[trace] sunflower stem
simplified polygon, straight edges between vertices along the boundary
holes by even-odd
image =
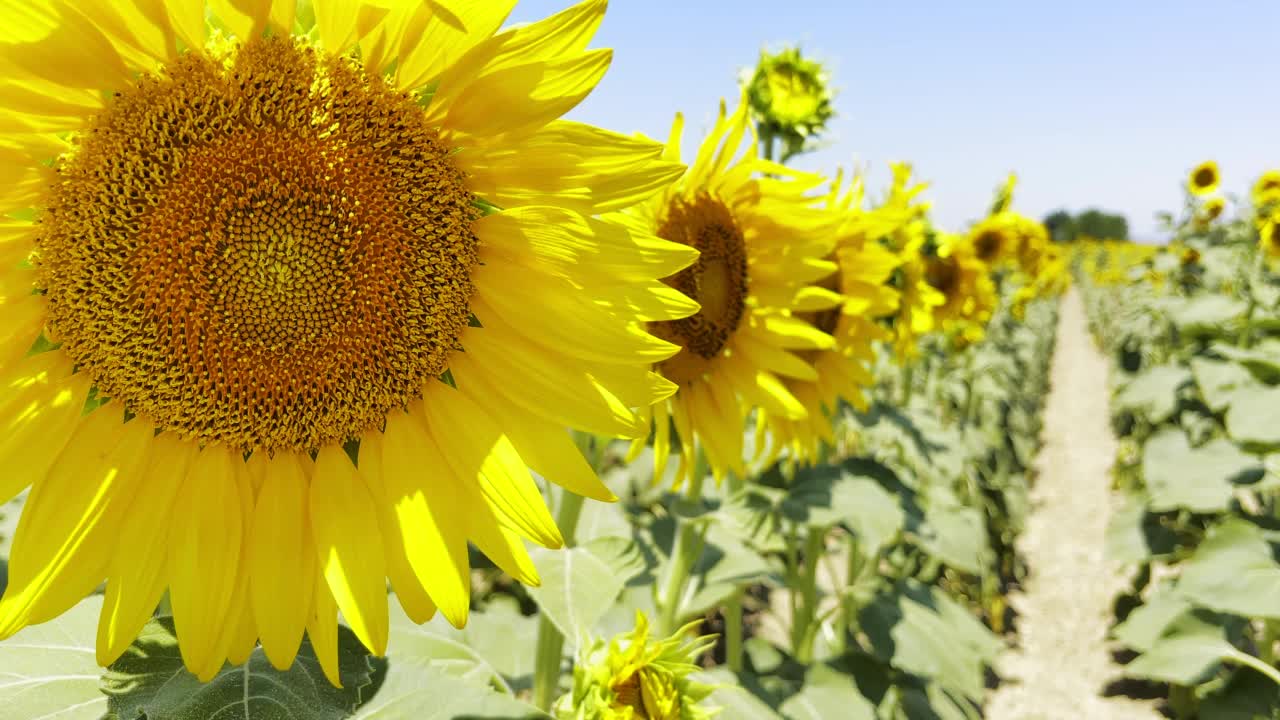
[[[703,540],[700,521],[695,518],[679,520],[668,562],[668,573],[656,599],[660,614],[662,632],[667,636],[679,629],[680,608],[689,576],[702,550]],[[684,499],[692,506],[700,501],[703,483],[708,470],[705,455],[699,450],[696,454],[695,464]]]
[[[743,604],[744,588],[739,588],[726,603],[724,613],[726,648],[726,662],[730,669],[736,673],[742,672],[743,668]]]
[[[816,628],[818,596],[817,581],[817,566],[825,545],[825,529],[815,527],[808,530],[803,559],[803,568],[799,581],[799,587],[793,591],[792,602],[793,619],[792,628],[792,648],[794,657],[801,663],[807,663],[811,659]]]
[[[562,669],[565,637],[545,613],[540,613],[535,644],[535,661],[533,695],[535,706],[548,712],[557,695]],[[556,520],[567,548],[575,545],[576,530],[584,504],[584,497],[562,489],[556,515]],[[602,454],[592,454],[598,466]]]

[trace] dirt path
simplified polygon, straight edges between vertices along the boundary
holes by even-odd
[[[1109,654],[1105,637],[1110,622],[1112,600],[1124,585],[1122,572],[1105,561],[1103,547],[1105,527],[1115,502],[1110,489],[1109,469],[1115,454],[1115,442],[1109,428],[1107,363],[1089,337],[1082,300],[1073,289],[1063,300],[1044,428],[1046,442],[1037,461],[1039,474],[1032,492],[1033,510],[1017,546],[1032,570],[1023,593],[1010,599],[1019,614],[1017,647],[1000,660],[998,670],[1005,681],[990,700],[986,716],[995,720],[1154,720],[1161,717],[1149,704],[1098,695],[1104,685],[1120,674]]]

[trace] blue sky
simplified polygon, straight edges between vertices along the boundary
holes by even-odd
[[[993,189],[1011,169],[1020,175],[1016,206],[1037,217],[1061,205],[1073,209],[1094,205],[1125,213],[1136,236],[1156,238],[1155,211],[1180,207],[1182,174],[1204,158],[1220,162],[1226,192],[1245,196],[1251,179],[1280,161],[1280,1],[1084,0],[1049,2],[1042,0],[877,2],[828,0],[613,0],[593,46],[615,48],[613,66],[597,89],[570,117],[620,131],[665,137],[675,110],[686,112],[687,131],[700,137],[711,123],[719,98],[736,99],[738,72],[754,63],[762,46],[798,42],[806,53],[829,63],[838,95],[826,147],[794,162],[805,169],[829,171],[858,162],[867,166],[873,191],[886,181],[888,160],[911,160],[919,176],[930,181],[936,220],[945,227],[959,230],[985,210]],[[572,0],[522,0],[511,22],[535,20],[569,5]]]

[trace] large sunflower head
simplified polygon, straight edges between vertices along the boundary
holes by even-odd
[[[759,120],[763,131],[775,134],[782,138],[790,155],[805,150],[806,143],[821,133],[834,113],[831,106],[832,94],[829,76],[821,63],[804,57],[798,48],[785,48],[775,54],[763,49],[757,66],[746,82],[746,95],[752,111]]]
[[[654,369],[680,389],[670,402],[653,406],[656,475],[662,476],[671,449],[668,422],[674,424],[683,447],[677,481],[683,481],[698,450],[703,452],[716,478],[731,470],[744,476],[743,431],[746,417],[755,407],[799,420],[809,411],[783,384],[781,377],[811,377],[812,369],[800,353],[834,347],[834,339],[807,323],[798,313],[829,309],[838,303],[838,295],[812,285],[835,272],[837,266],[827,258],[833,249],[836,217],[821,207],[821,198],[812,194],[823,184],[820,178],[759,159],[745,101],[730,115],[724,107],[686,174],[650,201],[633,209],[629,221],[645,231],[698,250],[701,257],[685,271],[670,276],[666,283],[690,295],[702,309],[687,319],[652,323],[649,330],[681,348],[677,355]],[[678,115],[668,145],[668,158],[678,158],[683,123]]]
[[[588,0],[542,21],[498,31],[515,2],[405,3],[278,0],[248,3],[131,0],[111,3],[21,3],[0,11],[0,89],[8,113],[0,143],[5,181],[0,187],[0,384],[0,496],[33,484],[13,545],[8,586],[0,606],[0,636],[51,619],[107,578],[97,658],[108,664],[130,644],[167,587],[184,661],[202,679],[246,657],[259,638],[271,663],[287,668],[306,629],[335,684],[337,612],[376,654],[387,644],[387,579],[410,617],[422,622],[439,610],[454,625],[465,623],[469,601],[469,542],[518,580],[538,582],[523,541],[554,547],[562,542],[528,468],[580,495],[612,499],[576,449],[566,427],[622,438],[644,434],[648,425],[636,411],[676,389],[650,371],[681,348],[649,334],[644,323],[678,320],[698,307],[661,282],[693,261],[694,249],[590,217],[643,199],[681,174],[683,166],[661,159],[661,145],[558,119],[592,90],[609,64],[610,52],[586,48],[604,13],[604,0]]]
[[[1200,196],[1209,195],[1216,191],[1220,183],[1220,177],[1218,164],[1211,160],[1203,162],[1194,168],[1188,175],[1187,184],[1188,189],[1192,194]]]

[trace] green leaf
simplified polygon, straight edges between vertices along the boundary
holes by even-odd
[[[1260,452],[1280,450],[1280,388],[1271,388],[1248,392],[1243,392],[1235,397],[1226,415],[1226,426],[1229,436],[1245,449]]]
[[[1114,398],[1112,405],[1114,410],[1128,410],[1145,416],[1152,424],[1158,424],[1172,417],[1178,405],[1178,391],[1191,381],[1191,373],[1184,367],[1169,365],[1163,365],[1150,368],[1136,375],[1119,389]]]
[[[1270,679],[1252,670],[1241,670],[1232,674],[1227,683],[1221,688],[1204,699],[1200,706],[1199,716],[1207,720],[1252,720],[1275,717],[1277,709],[1280,709],[1280,687]]]
[[[1236,362],[1211,359],[1202,357],[1196,357],[1191,360],[1191,367],[1194,379],[1207,406],[1215,412],[1222,412],[1231,405],[1238,393],[1254,391],[1263,387],[1245,367]]]
[[[1151,499],[1150,509],[1158,512],[1182,508],[1205,513],[1225,510],[1233,497],[1232,482],[1254,479],[1261,474],[1262,468],[1259,460],[1242,452],[1229,441],[1219,438],[1199,448],[1191,448],[1182,430],[1177,428],[1164,428],[1148,439],[1143,451],[1143,473]]]
[[[1210,350],[1222,357],[1239,363],[1251,372],[1259,382],[1271,385],[1280,384],[1280,339],[1267,339],[1250,348],[1243,348],[1223,343],[1215,343]]]
[[[1220,294],[1205,294],[1181,302],[1170,308],[1170,318],[1183,334],[1190,336],[1201,336],[1218,337],[1232,333],[1237,322],[1246,313],[1247,305],[1243,302]]]
[[[340,720],[348,717],[362,700],[362,691],[371,690],[372,672],[368,653],[347,627],[339,626],[339,666],[343,688],[334,688],[325,678],[310,643],[305,639],[292,666],[283,673],[272,668],[259,647],[242,666],[225,666],[210,683],[202,683],[183,667],[171,617],[162,617],[147,624],[136,641],[102,678],[103,691],[110,695],[109,706],[116,720],[208,720],[219,716],[248,720]]]
[[[361,707],[351,720],[509,720],[540,719],[550,717],[535,708],[489,689],[473,685],[436,667],[413,661],[399,661],[391,658],[386,679],[372,698]]]
[[[1193,686],[1205,681],[1216,672],[1222,660],[1233,657],[1236,651],[1224,638],[1207,635],[1179,635],[1162,639],[1143,654],[1124,667],[1124,674],[1131,677],[1144,678],[1188,686]]]
[[[925,678],[931,679],[976,701],[984,695],[984,656],[990,656],[992,648],[966,628],[955,626],[955,616],[950,614],[945,618],[926,604],[930,598],[919,590],[908,587],[905,592],[881,594],[860,612],[860,624],[868,636],[875,654],[898,669]]]
[[[98,720],[108,709],[108,699],[100,690],[101,671],[95,659],[96,626],[102,603],[102,596],[91,596],[51,622],[25,628],[0,644],[0,714],[6,717],[28,719],[43,718],[62,720]]]
[[[537,616],[525,616],[520,613],[514,598],[500,596],[497,600],[472,613],[466,626],[460,629],[454,628],[439,614],[426,623],[416,624],[405,615],[398,602],[391,600],[388,653],[396,660],[427,664],[481,686],[506,688],[517,690],[530,687],[533,671],[533,653],[522,643],[512,642],[513,638],[535,637]]]
[[[570,643],[576,644],[587,637],[600,619],[606,614],[627,582],[645,568],[643,558],[633,542],[625,540],[621,546],[614,538],[603,538],[583,546],[558,550],[534,549],[530,552],[542,578],[541,586],[528,588],[529,594]],[[630,552],[623,551],[621,547],[630,547]]]
[[[940,486],[930,488],[925,511],[925,523],[916,530],[921,547],[950,566],[975,575],[981,572],[984,558],[988,550],[988,540],[984,516],[979,509],[966,507],[948,488]]]
[[[1174,622],[1191,610],[1192,604],[1177,593],[1166,587],[1152,594],[1145,603],[1134,609],[1125,620],[1114,628],[1112,632],[1115,638],[1126,646],[1140,652],[1148,651],[1156,644]]]
[[[875,707],[860,694],[852,679],[820,663],[808,670],[804,685],[800,692],[786,700],[780,707],[781,714],[789,720],[829,720],[833,718],[844,720],[876,720]]]
[[[1177,587],[1180,594],[1203,607],[1244,617],[1280,619],[1280,608],[1275,601],[1280,595],[1280,567],[1273,558],[1271,543],[1267,542],[1260,528],[1242,519],[1232,518],[1211,529],[1194,553],[1183,565]]]
[[[741,720],[781,720],[781,716],[768,704],[741,686],[737,678],[728,668],[722,666],[691,676],[695,681],[710,685],[716,688],[701,705],[710,709],[719,708],[718,718]]]

